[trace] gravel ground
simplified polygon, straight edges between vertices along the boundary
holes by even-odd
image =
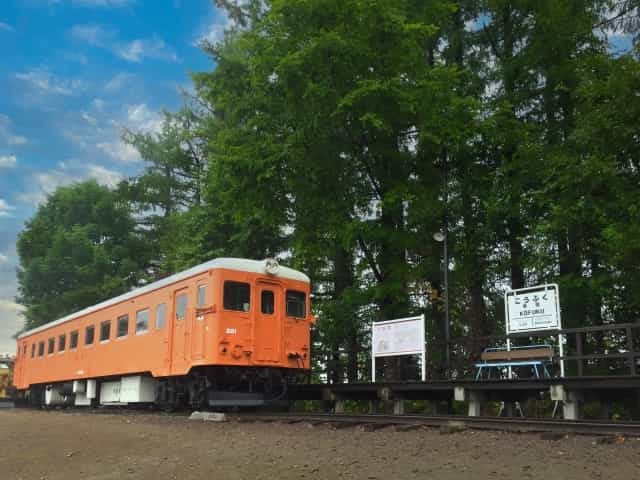
[[[111,479],[242,480],[334,479],[401,480],[407,479],[468,480],[497,479],[640,479],[640,439],[629,438],[602,445],[595,437],[571,436],[556,440],[543,440],[540,435],[471,431],[442,435],[435,428],[403,432],[388,428],[372,431],[355,428],[333,429],[325,425],[249,423],[226,422],[220,423],[189,421],[186,417],[128,413],[100,414],[54,411],[4,410],[0,411],[0,439],[3,456],[0,461],[0,479],[5,480]]]

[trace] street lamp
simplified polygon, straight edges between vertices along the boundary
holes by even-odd
[[[443,243],[443,261],[444,283],[445,317],[444,334],[445,332],[445,363],[448,376],[450,373],[450,332],[449,309],[449,297],[448,274],[448,253],[447,230],[446,228],[441,232],[437,232],[433,234],[433,239],[439,243]]]

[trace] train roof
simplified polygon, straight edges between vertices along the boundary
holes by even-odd
[[[107,300],[25,332],[18,336],[19,339],[61,324],[105,308],[150,292],[213,269],[224,269],[263,274],[267,274],[265,261],[236,258],[217,258],[193,267],[144,286]],[[306,274],[284,266],[279,266],[276,276],[308,283],[310,279]]]

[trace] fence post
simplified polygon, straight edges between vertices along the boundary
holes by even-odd
[[[633,333],[632,329],[629,325],[626,329],[628,352],[629,350],[628,356],[630,363],[630,375],[634,376],[636,375],[635,360],[635,355],[633,337]]]
[[[576,352],[578,357],[582,357],[583,355],[582,332],[576,332]],[[578,358],[577,362],[577,366],[578,376],[580,377],[584,376],[584,366],[582,358]]]

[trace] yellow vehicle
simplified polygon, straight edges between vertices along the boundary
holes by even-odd
[[[13,358],[6,358],[0,357],[0,402],[7,402],[11,400],[10,390],[12,378],[13,362]]]

